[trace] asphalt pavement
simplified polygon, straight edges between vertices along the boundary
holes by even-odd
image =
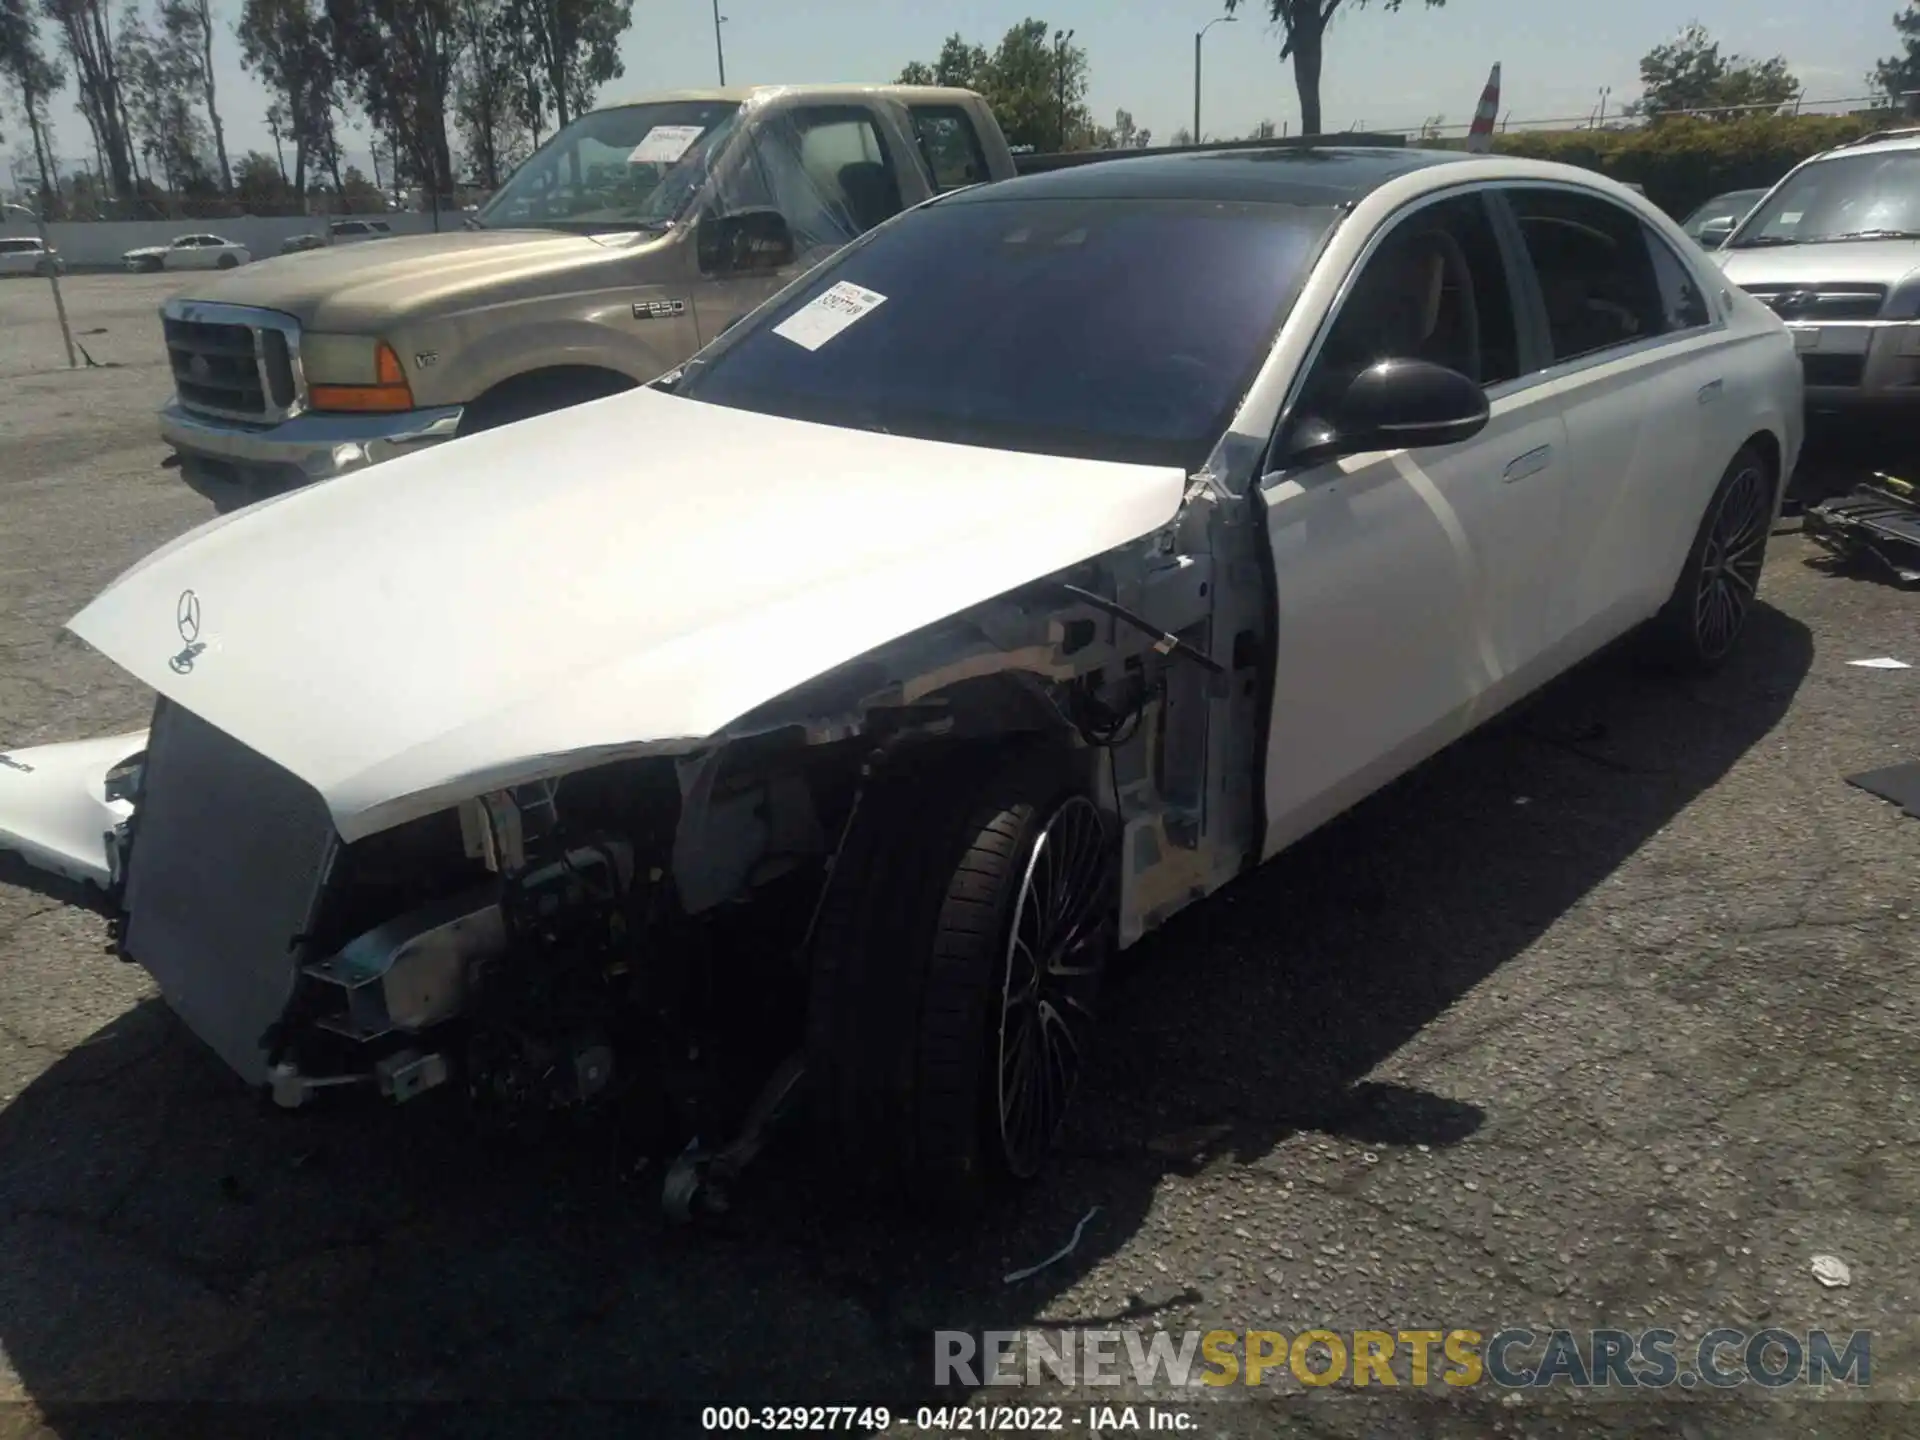
[[[794,1142],[771,1154],[721,1221],[674,1229],[659,1214],[659,1171],[595,1128],[531,1154],[486,1152],[424,1108],[275,1114],[245,1093],[171,1018],[142,974],[107,954],[105,922],[71,889],[0,863],[0,1435],[697,1434],[707,1405],[887,1405],[911,1434],[917,1409],[968,1398],[933,1386],[934,1332],[1101,1324],[1187,1330],[1622,1328],[1872,1331],[1872,1383],[1862,1392],[1537,1392],[1236,1388],[1166,1402],[1201,1434],[1341,1436],[1920,1435],[1920,824],[1842,782],[1848,773],[1920,758],[1920,672],[1851,668],[1849,660],[1889,656],[1920,666],[1920,596],[1827,569],[1792,535],[1777,538],[1745,648],[1711,681],[1678,683],[1606,655],[1176,922],[1133,953],[1111,993],[1097,1062],[1056,1170],[1037,1187],[966,1227],[847,1204]],[[176,277],[75,276],[65,286],[76,329],[98,367],[67,370],[44,283],[0,282],[0,746],[80,738],[144,724],[151,697],[59,627],[117,571],[215,512],[166,468],[151,415],[169,390],[154,309]],[[1094,1434],[1083,1405],[1149,1397],[1046,1385],[1014,1396],[1063,1403],[1067,1433]],[[1077,1250],[1027,1280],[1003,1278],[1058,1251],[1089,1211]],[[1813,1274],[1823,1254],[1845,1261],[1851,1283],[1828,1289]]]

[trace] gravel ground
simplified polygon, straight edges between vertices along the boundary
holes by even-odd
[[[712,1403],[954,1404],[931,1386],[931,1332],[1111,1322],[1189,1329],[1624,1327],[1874,1330],[1872,1400],[1528,1395],[1511,1404],[1485,1388],[1409,1399],[1279,1388],[1182,1402],[1200,1434],[1329,1435],[1920,1435],[1920,945],[1920,825],[1841,783],[1843,774],[1920,757],[1919,673],[1849,669],[1846,660],[1889,654],[1920,664],[1920,598],[1820,569],[1798,536],[1777,540],[1749,643],[1711,682],[1677,686],[1606,656],[1178,922],[1137,951],[1115,987],[1098,1065],[1055,1174],[1015,1204],[963,1230],[850,1207],[792,1151],[772,1154],[722,1223],[674,1231],[658,1218],[658,1179],[597,1132],[535,1156],[491,1157],[405,1110],[268,1114],[173,1022],[140,973],[107,956],[102,919],[18,866],[0,867],[0,1435],[691,1433]],[[154,309],[176,278],[71,277],[74,326],[102,369],[65,370],[43,285],[0,284],[0,740],[17,746],[143,724],[149,698],[57,627],[114,573],[214,508],[163,468],[150,414],[167,392]],[[1075,1255],[1017,1285],[1000,1278],[1053,1252],[1096,1205]],[[1810,1267],[1825,1252],[1853,1267],[1850,1288],[1823,1290]],[[1069,1432],[1090,1434],[1079,1405],[1128,1395],[1067,1391]]]

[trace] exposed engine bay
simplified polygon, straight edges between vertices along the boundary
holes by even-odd
[[[173,702],[159,703],[145,753],[118,776],[135,809],[110,846],[117,949],[155,974],[175,1011],[243,1077],[294,1109],[343,1090],[404,1102],[437,1090],[461,1098],[476,1123],[492,1131],[535,1136],[559,1120],[621,1104],[644,1116],[665,1151],[746,1139],[792,1096],[803,1068],[813,926],[867,786],[876,775],[956,746],[1049,745],[1108,819],[1121,863],[1119,934],[1123,944],[1240,872],[1257,844],[1252,775],[1228,773],[1219,756],[1255,754],[1260,703],[1252,622],[1219,604],[1213,580],[1213,550],[1246,546],[1242,512],[1199,488],[1176,526],[1081,569],[1000,598],[843,666],[684,752],[626,758],[476,795],[451,807],[344,844],[319,796],[300,780]]]

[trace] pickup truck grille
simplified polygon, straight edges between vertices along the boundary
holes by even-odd
[[[297,366],[298,328],[292,318],[270,311],[170,301],[161,315],[177,395],[184,408],[214,416],[273,424],[295,412],[304,395]]]
[[[1887,286],[1836,282],[1810,285],[1762,284],[1742,287],[1785,319],[1828,321],[1872,320],[1879,316],[1888,294]]]

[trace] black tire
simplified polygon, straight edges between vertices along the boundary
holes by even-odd
[[[815,1115],[826,1143],[855,1173],[888,1177],[914,1197],[951,1209],[968,1209],[1003,1183],[1033,1179],[1056,1138],[1082,1069],[1102,975],[1112,949],[1116,868],[1107,820],[1071,782],[1059,753],[1036,748],[1008,756],[1005,750],[960,752],[875,781],[865,795],[821,907],[811,961],[807,1060]],[[1091,865],[1084,915],[1065,926],[1082,938],[1060,949],[1061,963],[1028,968],[1019,953],[1049,949],[1036,930],[1051,911],[1031,887],[1057,856],[1064,874],[1078,857]]]
[[[165,265],[161,259],[154,257],[149,257],[141,261],[141,269],[143,273],[160,273]]]
[[[504,382],[466,408],[457,431],[459,436],[467,436],[632,389],[634,381],[605,372],[576,373],[535,374]]]
[[[227,269],[236,268],[239,263],[238,258],[230,254],[220,256],[216,263],[216,269]]]
[[[1751,444],[1740,451],[1727,468],[1708,505],[1671,596],[1649,629],[1655,657],[1671,667],[1696,673],[1708,673],[1723,664],[1735,648],[1753,606],[1764,562],[1777,498],[1778,478],[1767,454]]]

